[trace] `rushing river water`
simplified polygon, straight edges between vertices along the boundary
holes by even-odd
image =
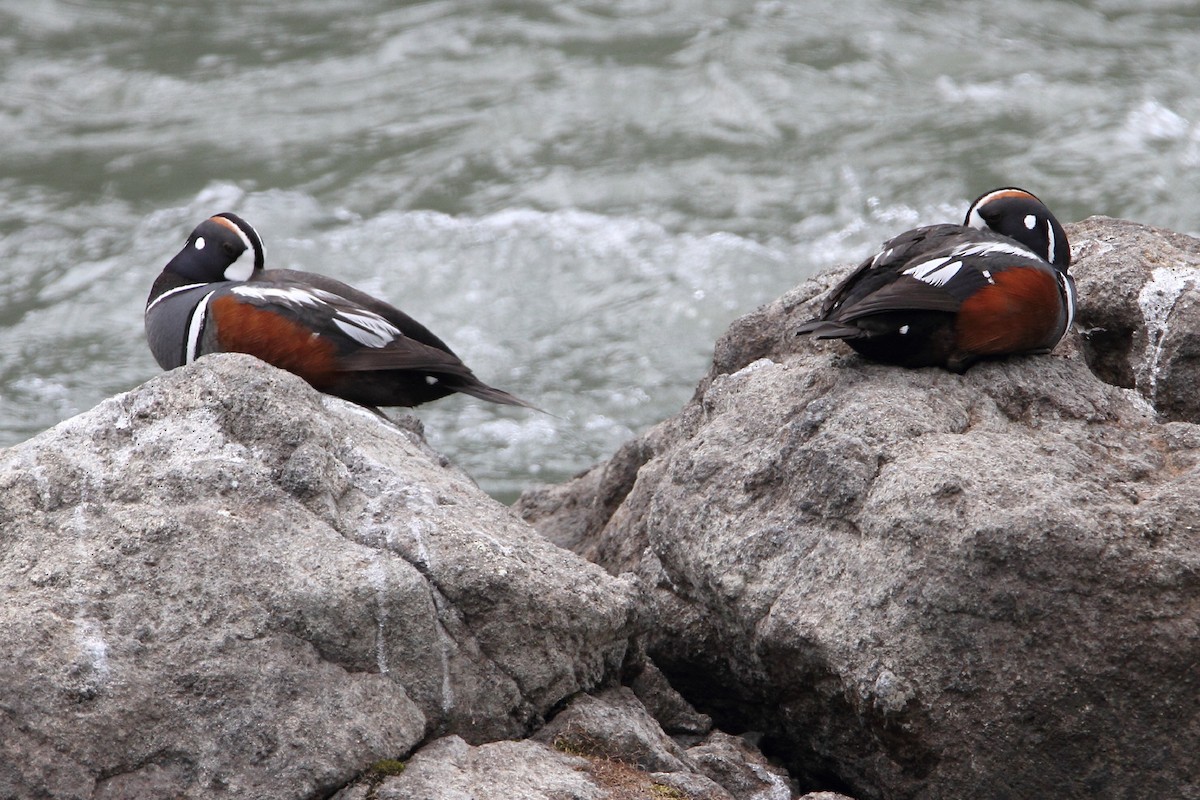
[[[859,259],[888,235],[924,222],[957,220],[975,194],[1011,183],[1037,192],[1065,222],[1101,212],[1192,232],[1200,227],[1200,5],[1166,0],[996,0],[985,2],[631,0],[384,3],[369,1],[0,0],[0,446],[13,444],[158,374],[142,333],[142,310],[150,283],[197,222],[227,209],[246,217],[266,239],[270,264],[325,272],[393,301],[444,338],[484,380],[529,398],[557,417],[454,397],[417,410],[433,443],[504,500],[532,482],[560,480],[611,453],[626,438],[678,410],[706,369],[713,342],[728,323],[823,268]]]

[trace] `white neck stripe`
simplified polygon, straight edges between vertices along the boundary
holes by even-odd
[[[1074,321],[1077,302],[1074,281],[1064,272],[1058,273],[1058,279],[1066,301],[1067,309],[1067,313],[1066,326],[1064,331],[1064,335],[1070,332]]]
[[[207,283],[196,283],[194,284],[189,284],[174,288],[161,294],[147,305],[146,310],[147,312],[162,301],[176,294],[191,290],[203,286],[210,285]]]
[[[216,290],[214,289],[203,296],[194,308],[189,324],[187,342],[184,357],[184,364],[190,364],[200,355],[199,350],[203,333],[208,304]]]

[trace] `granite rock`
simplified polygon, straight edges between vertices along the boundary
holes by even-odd
[[[866,362],[840,342],[813,342],[793,335],[844,271],[822,275],[734,323],[716,346],[713,366],[687,407],[572,483],[530,491],[517,508],[549,538],[568,543],[615,574],[633,570],[642,582],[647,651],[675,688],[722,730],[761,730],[763,751],[783,761],[803,789],[845,792],[861,799],[1200,797],[1200,727],[1196,722],[1200,653],[1200,430],[1186,404],[1195,398],[1190,267],[1195,241],[1120,221],[1094,219],[1068,228],[1076,244],[1085,340],[1073,332],[1051,354],[980,363],[961,376],[935,369],[908,370]],[[1138,275],[1182,287],[1150,334]],[[1106,340],[1091,329],[1129,327],[1129,334]]]
[[[567,697],[616,679],[628,648],[635,595],[632,585],[547,542],[430,449],[413,430],[314,391],[299,379],[244,356],[215,356],[163,375],[0,455],[0,709],[0,797],[308,797],[331,793],[380,758],[403,756],[428,737],[453,733],[473,743],[525,736]]]

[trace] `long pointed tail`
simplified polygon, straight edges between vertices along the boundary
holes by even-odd
[[[861,328],[855,326],[843,324],[827,320],[815,319],[802,324],[796,330],[796,335],[811,334],[814,339],[852,339],[864,337],[865,333]]]
[[[548,413],[542,409],[505,391],[489,386],[478,380],[445,381],[444,385],[457,391],[490,402],[527,408],[544,413]]]

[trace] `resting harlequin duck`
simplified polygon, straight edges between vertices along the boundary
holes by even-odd
[[[202,222],[154,282],[145,309],[145,326],[150,347],[160,367],[169,370],[216,351],[246,353],[301,376],[318,390],[367,406],[415,406],[459,391],[490,402],[536,408],[517,397],[482,383],[442,340],[397,308],[333,279],[301,271],[264,269],[264,246],[256,230],[234,213],[221,213]]]
[[[869,359],[910,367],[939,366],[961,373],[980,358],[1050,352],[1070,327],[1076,308],[1074,281],[1067,273],[1071,253],[1064,228],[1040,200],[1025,190],[1010,187],[990,191],[972,202],[962,225],[941,224],[917,228],[894,237],[835,288],[823,306],[820,316],[801,325],[797,332],[821,339],[841,339]]]

